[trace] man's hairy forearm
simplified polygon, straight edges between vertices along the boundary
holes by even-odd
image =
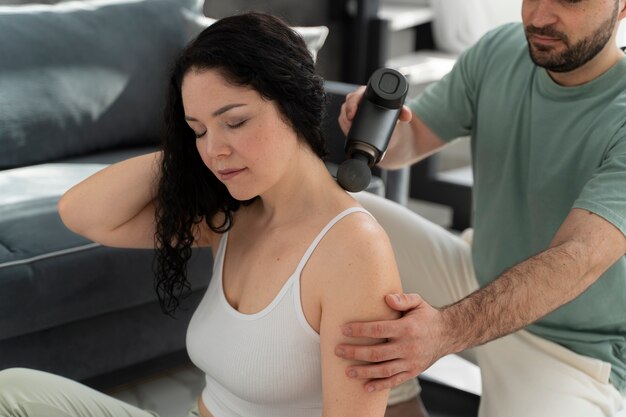
[[[600,274],[591,270],[584,252],[574,244],[565,244],[544,251],[514,266],[488,285],[453,304],[441,309],[444,321],[450,353],[457,352],[473,346],[479,345],[513,332],[530,324],[578,296],[588,288]]]

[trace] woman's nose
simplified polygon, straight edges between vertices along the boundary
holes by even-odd
[[[226,157],[230,155],[231,149],[225,141],[215,136],[211,136],[210,138],[207,137],[204,142],[205,151],[207,155],[211,158],[218,159]]]

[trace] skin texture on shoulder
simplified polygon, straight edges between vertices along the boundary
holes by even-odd
[[[324,407],[323,417],[352,415],[367,416],[383,416],[389,392],[368,393],[364,391],[361,382],[346,377],[345,366],[359,363],[338,358],[334,353],[335,345],[350,340],[341,334],[341,325],[354,319],[379,320],[396,318],[400,315],[385,304],[384,295],[392,292],[401,292],[401,284],[392,248],[387,236],[381,226],[367,213],[352,213],[340,220],[327,234],[314,253],[302,275],[302,293],[311,292],[319,303],[320,317],[306,317],[320,334]],[[370,344],[378,342],[368,338],[355,339],[357,344]]]

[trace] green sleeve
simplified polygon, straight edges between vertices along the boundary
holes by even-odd
[[[498,47],[504,34],[516,29],[511,25],[506,25],[491,31],[487,34],[473,46],[461,54],[452,70],[438,82],[431,85],[421,94],[408,104],[414,115],[418,117],[440,138],[445,141],[450,141],[462,136],[470,135],[474,129],[478,96],[482,77],[488,67],[492,65],[491,61],[493,49]]]
[[[619,139],[608,150],[603,160],[590,179],[583,188],[573,207],[588,210],[602,217],[611,223],[626,236],[626,125],[620,131]]]

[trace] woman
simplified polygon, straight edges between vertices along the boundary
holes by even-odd
[[[315,73],[313,61],[302,39],[280,20],[264,14],[252,13],[218,20],[185,49],[176,64],[170,82],[166,111],[163,150],[114,164],[69,190],[58,205],[63,220],[70,229],[102,244],[116,247],[157,248],[157,289],[164,311],[173,313],[186,289],[185,268],[192,246],[211,246],[215,265],[209,288],[190,324],[187,337],[188,351],[194,363],[207,374],[207,384],[193,413],[204,417],[249,416],[383,416],[388,392],[369,393],[344,373],[347,362],[334,356],[334,347],[344,340],[339,326],[349,321],[393,318],[394,314],[385,304],[383,295],[402,290],[391,247],[381,227],[330,176],[321,158],[325,153],[321,127],[324,103],[323,82]],[[26,415],[49,415],[51,408],[59,415],[151,415],[61,378],[33,371],[9,370],[0,377],[13,387],[8,394],[0,394],[0,414],[17,415],[15,409],[30,411]],[[55,386],[63,395],[49,395]]]

